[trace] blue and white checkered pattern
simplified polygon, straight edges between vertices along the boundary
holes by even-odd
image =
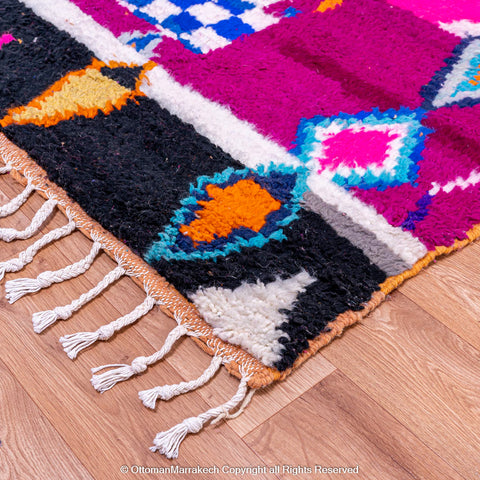
[[[212,50],[224,47],[243,34],[250,34],[263,29],[279,21],[279,18],[264,12],[264,7],[279,0],[117,0],[123,5],[127,7],[131,12],[147,21],[159,30],[158,34],[148,34],[157,41],[165,35],[179,40],[187,48],[196,53],[206,53]],[[127,42],[135,45],[137,49],[146,43],[142,38],[133,37]]]

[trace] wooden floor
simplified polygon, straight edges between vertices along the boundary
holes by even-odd
[[[61,322],[38,336],[31,327],[31,313],[67,303],[91,287],[115,265],[104,253],[85,275],[9,305],[4,298],[4,280],[0,287],[0,474],[1,480],[102,480],[150,478],[183,479],[241,478],[233,473],[187,475],[122,473],[121,466],[165,467],[170,465],[212,467],[263,467],[268,473],[242,475],[247,479],[314,478],[384,480],[431,479],[480,480],[480,244],[474,244],[438,262],[399,289],[369,317],[328,346],[285,381],[256,394],[243,415],[218,426],[209,426],[200,434],[188,436],[180,450],[180,459],[172,462],[148,450],[156,433],[229,399],[239,384],[223,370],[204,388],[162,404],[154,411],[147,410],[136,397],[139,390],[196,377],[209,364],[209,357],[188,339],[181,341],[168,358],[145,373],[101,395],[94,391],[89,382],[91,367],[109,363],[122,363],[157,350],[174,322],[155,310],[133,327],[81,354],[75,363],[68,359],[57,340],[61,335],[91,329],[127,313],[144,299],[144,293],[129,280],[124,278],[66,322]],[[86,255],[90,243],[78,232],[45,248],[27,268],[6,278],[37,276],[41,271],[58,269]],[[36,194],[14,216],[0,221],[1,226],[24,227],[42,201]],[[358,467],[359,474],[308,474],[288,467],[307,467],[314,470],[316,464],[325,467]],[[0,179],[0,205],[22,189],[5,174]],[[0,261],[13,257],[33,241],[0,243]],[[65,223],[65,219],[57,212],[42,233]],[[278,465],[278,474],[268,471]]]

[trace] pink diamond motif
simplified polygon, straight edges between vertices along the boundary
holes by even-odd
[[[326,167],[332,170],[335,169],[341,165],[353,169],[360,167],[365,169],[374,166],[381,167],[386,159],[390,142],[399,137],[399,135],[393,132],[369,131],[361,130],[355,132],[349,129],[345,129],[336,134],[329,137],[323,143],[325,157],[319,160],[322,167]]]

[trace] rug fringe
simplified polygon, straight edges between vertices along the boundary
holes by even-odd
[[[0,228],[0,240],[7,242],[19,239],[27,239],[36,234],[53,211],[57,205],[57,201],[49,198],[35,214],[29,226],[21,231],[11,228]]]
[[[139,391],[139,397],[143,404],[146,408],[155,409],[156,401],[160,399],[164,401],[167,401],[174,397],[197,389],[204,385],[213,378],[220,368],[223,362],[222,356],[214,356],[212,359],[210,364],[198,378],[187,382],[182,382],[177,384],[158,386],[148,390]]]
[[[110,389],[119,382],[124,381],[135,375],[142,373],[151,365],[161,360],[171,349],[178,339],[188,334],[188,330],[185,326],[180,324],[172,330],[170,332],[165,340],[164,344],[161,349],[148,357],[141,356],[134,359],[130,364],[105,365],[92,369],[92,373],[96,373],[102,369],[114,366],[119,367],[99,375],[93,375],[91,379],[92,386],[98,391],[102,393]]]
[[[66,320],[82,307],[96,297],[110,285],[127,273],[124,268],[120,266],[118,266],[106,275],[96,286],[73,301],[69,304],[65,306],[56,307],[52,310],[45,311],[34,313],[32,317],[33,326],[36,333],[40,333],[58,320]]]
[[[205,424],[209,421],[213,424],[223,419],[232,417],[230,412],[240,405],[240,414],[253,396],[254,390],[247,393],[249,376],[242,376],[238,389],[234,396],[227,402],[217,407],[212,408],[196,417],[187,418],[180,423],[166,431],[158,433],[153,441],[154,445],[149,449],[153,452],[157,451],[170,459],[177,458],[180,445],[189,433],[197,433],[202,430]]]
[[[47,245],[59,239],[69,235],[74,231],[76,227],[75,223],[71,219],[68,224],[53,230],[42,236],[42,237],[20,253],[17,257],[11,259],[0,263],[0,279],[1,281],[6,273],[17,272],[24,268],[27,264],[31,263],[38,252]]]
[[[56,240],[69,235],[77,229],[84,231],[83,220],[70,215],[69,207],[62,203],[55,194],[47,196],[47,200],[36,212],[28,227],[21,231],[11,228],[0,228],[0,239],[8,242],[19,239],[28,239],[37,233],[57,206],[64,211],[68,219],[68,223],[47,233],[23,251],[17,257],[0,263],[0,281],[6,272],[17,272],[33,261],[40,249]],[[250,401],[255,390],[248,391],[248,382],[253,375],[240,368],[241,381],[237,392],[229,401],[198,416],[188,418],[168,431],[157,434],[151,451],[158,451],[169,458],[177,458],[180,444],[188,434],[200,431],[207,422],[215,423],[223,419],[233,418],[241,413]],[[161,349],[147,357],[137,357],[129,364],[105,365],[92,369],[91,384],[98,392],[103,393],[118,383],[146,371],[149,366],[160,361],[171,351],[175,343],[182,337],[199,335],[185,325],[183,317],[175,312],[176,326],[167,336]],[[108,252],[109,242],[97,236],[97,232],[88,232],[93,244],[89,253],[82,259],[59,270],[42,272],[35,278],[16,278],[5,283],[6,297],[11,304],[27,294],[37,292],[55,283],[60,283],[82,275],[91,267],[96,257],[103,248]],[[108,324],[102,326],[94,332],[81,332],[64,336],[59,340],[70,359],[75,359],[79,352],[100,340],[106,341],[123,328],[134,323],[149,312],[156,305],[165,305],[171,309],[170,297],[156,299],[151,292],[149,280],[143,280],[143,287],[146,293],[146,299],[131,312]],[[123,276],[128,275],[133,278],[139,276],[139,272],[115,252],[113,256],[118,266],[112,270],[95,286],[69,304],[33,314],[32,319],[34,331],[39,334],[58,320],[66,320],[86,304],[101,294],[108,287]],[[157,400],[167,401],[176,396],[198,389],[213,378],[222,365],[236,360],[235,355],[226,354],[223,348],[209,346],[214,354],[209,365],[197,379],[172,385],[164,385],[139,392],[139,397],[145,406],[154,409]],[[0,217],[5,217],[19,210],[33,192],[38,189],[27,176],[28,183],[21,193],[0,208]],[[0,175],[12,171],[10,164],[0,168]],[[106,368],[111,370],[97,373]]]
[[[88,255],[77,262],[55,271],[44,271],[35,278],[20,278],[8,281],[5,285],[6,297],[8,301],[12,304],[27,294],[37,292],[42,289],[49,287],[54,283],[60,283],[79,276],[87,271],[100,251],[102,247],[99,242],[94,242]]]
[[[28,183],[24,190],[14,198],[4,205],[0,207],[0,219],[11,215],[17,211],[27,200],[31,194],[36,188],[30,183]]]
[[[147,295],[146,299],[131,312],[108,324],[102,326],[94,332],[80,332],[64,336],[60,338],[60,342],[69,358],[74,359],[77,357],[78,353],[91,345],[97,341],[105,341],[109,339],[118,331],[134,323],[149,312],[157,303],[153,297]],[[116,268],[124,270],[121,266]]]

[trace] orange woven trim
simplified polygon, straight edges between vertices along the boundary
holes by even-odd
[[[361,311],[348,311],[339,315],[335,320],[329,323],[327,327],[331,330],[321,334],[313,340],[309,341],[309,348],[300,355],[295,362],[292,368],[282,372],[271,368],[273,375],[272,381],[281,380],[285,378],[296,368],[320,349],[330,343],[335,337],[340,336],[346,328],[360,321],[378,306],[386,297],[390,293],[394,290],[407,279],[416,275],[439,256],[451,253],[462,248],[480,237],[480,223],[465,233],[468,238],[463,240],[456,240],[453,245],[449,247],[443,246],[438,247],[433,251],[427,253],[423,258],[416,262],[412,268],[398,275],[390,277],[380,285],[380,291],[374,292],[370,300],[366,303]]]
[[[462,248],[480,237],[480,224],[476,224],[473,228],[466,232],[467,238],[463,240],[455,240],[454,244],[450,247],[442,246],[436,247],[435,250],[428,252],[423,258],[416,262],[412,268],[398,275],[387,278],[385,282],[380,285],[381,291],[386,295],[390,293],[407,279],[417,275],[420,271],[426,267],[438,257],[444,255],[451,253]]]
[[[292,367],[282,372],[272,369],[274,372],[273,381],[283,380],[295,369],[303,363],[310,357],[323,347],[327,345],[338,336],[341,336],[346,328],[358,322],[376,308],[387,297],[382,291],[375,291],[372,295],[371,299],[365,304],[363,309],[359,311],[347,311],[341,314],[333,321],[327,325],[328,332],[322,333],[314,339],[309,341],[309,348],[303,351],[297,359]]]
[[[309,342],[309,347],[297,359],[291,369],[281,372],[274,368],[266,366],[239,347],[223,341],[214,335],[212,327],[203,320],[194,306],[172,287],[167,281],[122,243],[88,216],[81,207],[70,199],[64,190],[48,180],[46,172],[40,167],[22,150],[17,147],[0,132],[0,156],[13,167],[11,173],[16,180],[25,185],[29,179],[43,197],[57,199],[60,210],[70,215],[76,223],[78,229],[90,239],[94,238],[100,242],[108,255],[127,269],[133,280],[157,300],[164,302],[159,306],[163,312],[182,321],[196,336],[191,338],[209,355],[219,355],[227,359],[226,368],[233,375],[241,379],[240,370],[251,377],[247,384],[252,388],[260,388],[285,378],[295,369],[321,348],[327,345],[336,337],[341,335],[346,328],[358,322],[366,316],[384,300],[387,294],[396,288],[405,280],[417,274],[438,256],[452,252],[480,237],[480,224],[467,232],[467,239],[455,242],[452,247],[438,247],[420,260],[409,270],[399,275],[388,278],[372,296],[361,311],[348,311],[339,315],[336,319],[328,324],[328,330]]]
[[[336,337],[341,335],[346,328],[358,322],[376,308],[386,297],[390,293],[406,280],[416,275],[439,256],[451,253],[462,248],[480,237],[480,223],[465,233],[468,238],[463,240],[456,240],[453,245],[449,247],[443,246],[438,247],[433,251],[427,253],[423,258],[416,262],[412,268],[398,275],[390,277],[380,285],[380,291],[374,292],[370,301],[365,304],[364,309],[356,312],[350,311],[341,314],[333,321],[328,324],[329,332],[320,334],[317,338],[309,342],[309,348],[303,352],[295,362],[292,368],[284,372],[279,372],[274,380],[282,380],[290,373],[321,348],[329,343]]]

